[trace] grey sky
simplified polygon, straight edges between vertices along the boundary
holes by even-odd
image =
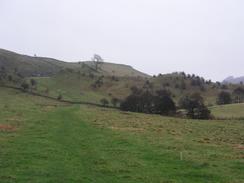
[[[68,61],[88,60],[95,52],[104,57],[107,61],[131,65],[140,70],[151,74],[166,73],[176,71],[184,71],[188,73],[195,73],[210,79],[217,80],[221,80],[230,75],[238,76],[244,74],[244,0],[0,0],[0,47],[26,54],[52,57]]]

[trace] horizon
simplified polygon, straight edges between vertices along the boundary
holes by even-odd
[[[237,79],[242,77],[244,76],[231,76],[233,75],[228,76],[221,81],[215,80],[217,81],[214,81],[210,78],[206,78],[202,76],[197,74],[198,73],[187,73],[184,71],[176,71],[165,73],[149,74],[151,73],[144,72],[138,69],[132,65],[125,64],[121,63],[117,63],[105,60],[102,62],[110,64],[115,64],[129,66],[138,71],[148,75],[152,77],[155,75],[156,76],[160,74],[167,75],[167,74],[171,74],[175,72],[181,73],[179,72],[185,72],[185,74],[191,74],[191,75],[193,74],[197,76],[202,77],[206,80],[212,80],[214,82],[222,82],[226,79],[230,78]],[[42,58],[48,58],[57,60],[63,62],[73,63],[84,62],[92,62],[92,60],[86,60],[72,61],[60,60],[56,58],[44,56],[42,55],[31,55],[17,52],[12,50],[8,50],[1,48],[0,49],[8,51],[21,55],[33,57]]]
[[[38,56],[48,57],[70,62],[76,62],[82,60],[89,60],[92,55],[96,53],[100,55],[108,62],[129,65],[142,72],[152,75],[163,74],[183,71],[190,74],[195,74],[214,81],[221,81],[230,76],[239,77],[244,75],[242,69],[244,66],[244,54],[242,50],[244,42],[244,13],[242,9],[244,2],[240,0],[228,1],[213,1],[207,0],[203,2],[199,0],[186,0],[183,2],[179,0],[168,0],[164,1],[156,0],[136,0],[132,2],[127,0],[115,2],[111,0],[105,0],[101,2],[97,0],[85,1],[72,0],[68,2],[63,0],[59,1],[55,0],[51,1],[46,0],[33,2],[29,0],[24,0],[20,2],[16,0],[10,1],[4,0],[0,2],[0,18],[2,25],[0,31],[1,47],[4,49],[31,56],[35,54]]]

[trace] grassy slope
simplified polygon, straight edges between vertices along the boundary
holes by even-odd
[[[210,108],[214,116],[218,118],[243,118],[244,120],[244,104],[242,103],[240,104],[235,104],[225,105],[215,106]]]
[[[117,64],[113,63],[103,62],[103,63],[99,65],[99,68],[105,73],[109,75],[113,75],[121,77],[121,76],[132,77],[136,77],[140,76],[141,77],[149,78],[152,77],[147,74],[141,72],[128,65],[121,64]],[[83,62],[86,64],[92,67],[94,67],[94,63],[92,62]]]
[[[83,63],[85,63],[91,67],[92,69],[94,66],[93,62],[66,62],[58,60],[52,58],[40,57],[34,57],[20,54],[6,50],[2,49],[0,49],[0,68],[4,66],[6,70],[13,72],[17,68],[17,72],[24,76],[51,76],[57,74],[60,70],[70,68],[68,69],[80,70],[82,66]],[[103,74],[107,75],[126,76],[135,77],[139,76],[144,77],[150,77],[150,76],[146,74],[136,70],[130,66],[120,64],[106,63],[104,62],[101,66],[101,67]]]
[[[129,90],[132,86],[136,85],[141,87],[145,81],[141,78],[135,78],[120,77],[118,81],[113,81],[110,76],[105,76],[103,80],[103,85],[98,88],[93,88],[92,85],[98,80],[98,76],[92,80],[88,75],[84,76],[78,73],[70,73],[64,72],[66,73],[61,73],[53,77],[39,78],[35,78],[38,83],[38,91],[44,93],[47,87],[49,90],[49,95],[56,97],[58,94],[62,94],[65,100],[66,99],[77,101],[82,101],[100,103],[101,98],[106,98],[110,100],[112,97],[116,97],[122,99],[129,95],[131,91]]]
[[[152,90],[156,91],[160,89],[167,89],[171,91],[176,103],[183,96],[190,93],[199,92],[205,99],[207,105],[215,105],[217,96],[221,89],[212,87],[214,84],[207,85],[207,84],[204,85],[205,89],[203,92],[198,86],[191,86],[191,80],[189,79],[180,77],[173,74],[164,75],[160,77],[153,78],[131,77],[117,77],[118,81],[111,80],[112,76],[105,75],[102,86],[95,89],[91,87],[93,83],[95,83],[101,73],[96,73],[97,78],[91,79],[88,75],[88,71],[85,70],[86,76],[82,76],[79,72],[63,72],[56,75],[57,76],[42,78],[36,78],[38,81],[38,91],[45,91],[46,88],[49,88],[50,92],[49,94],[53,96],[57,96],[61,93],[66,99],[82,101],[86,101],[99,103],[101,98],[109,98],[115,97],[121,99],[123,99],[131,93],[130,87],[135,86],[142,88],[145,84],[148,79],[152,85]],[[180,85],[183,80],[187,89],[176,88],[175,85]],[[169,83],[169,86],[165,86],[164,87],[165,83]],[[231,91],[234,88],[230,88]]]
[[[204,90],[200,89],[202,88],[198,86],[192,86],[191,83],[192,79],[187,78],[183,78],[183,77],[173,73],[171,74],[167,74],[154,78],[151,79],[151,81],[157,89],[158,88],[159,88],[166,83],[169,83],[170,86],[163,88],[169,89],[175,96],[175,100],[178,101],[182,96],[191,94],[196,92],[199,93],[204,97],[206,105],[208,105],[210,106],[215,104],[216,103],[216,99],[219,92],[222,91],[219,87],[212,87],[215,85],[214,83],[208,84],[205,83],[203,86],[204,86]],[[182,82],[184,82],[186,88],[184,89],[176,88],[176,85],[181,85]],[[233,86],[229,86],[229,90],[232,91],[235,87]]]
[[[34,76],[40,75],[44,76],[51,75],[58,73],[61,69],[66,68],[70,68],[74,69],[80,67],[80,65],[79,64],[69,63],[50,58],[38,57],[33,57],[25,55],[23,55],[12,52],[6,50],[0,49],[0,64],[1,68],[3,66],[7,70],[11,72],[17,69],[17,72],[24,76],[29,76],[36,75]]]
[[[0,180],[5,183],[12,182],[24,183],[29,182],[94,182],[98,183],[117,182],[184,182],[188,183],[207,182],[226,182],[239,183],[244,182],[243,150],[239,148],[244,139],[244,121],[196,121],[162,117],[154,115],[148,115],[120,112],[120,111],[84,106],[64,106],[55,102],[35,97],[0,88],[0,122],[1,126],[0,135]],[[3,130],[3,124],[15,127],[8,130]],[[180,152],[183,152],[183,160],[180,160]]]

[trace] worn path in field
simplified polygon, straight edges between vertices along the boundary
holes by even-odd
[[[140,139],[134,139],[134,137],[123,133],[110,130],[96,128],[88,122],[83,121],[82,116],[79,106],[73,107],[62,107],[43,113],[37,112],[32,113],[25,123],[22,129],[19,129],[14,137],[8,136],[8,141],[1,145],[0,154],[0,182],[37,183],[58,183],[76,182],[89,183],[106,183],[127,182],[131,183],[152,182],[195,182],[223,182],[219,176],[208,171],[208,167],[202,166],[193,166],[192,162],[180,161],[179,157],[174,154],[170,154],[158,147],[154,147]]]

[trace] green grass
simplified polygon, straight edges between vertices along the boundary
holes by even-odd
[[[120,77],[137,77],[139,76],[144,78],[148,78],[152,77],[150,76],[149,75],[134,69],[134,68],[128,65],[121,64],[117,64],[113,63],[104,62],[101,64],[99,64],[99,68],[104,74],[108,75],[112,75]],[[94,67],[94,62],[93,62],[87,61],[89,62],[83,62],[85,63],[91,67],[95,68]]]
[[[0,129],[0,182],[7,183],[19,182],[44,183],[68,182],[101,183],[116,182],[141,183],[161,183],[172,182],[181,183],[224,182],[239,183],[244,182],[244,166],[242,144],[244,140],[244,122],[240,120],[232,121],[197,121],[163,117],[155,115],[148,115],[133,113],[128,113],[115,110],[76,105],[72,106],[20,93],[13,90],[0,88],[0,125],[8,125],[14,127],[7,130]],[[182,151],[183,159],[179,158]]]
[[[102,80],[102,86],[95,88],[93,86],[95,82],[104,74],[92,72],[96,76],[93,78],[89,77],[89,71],[75,71],[71,72],[67,71],[64,71],[52,77],[41,77],[37,78],[33,78],[37,80],[37,88],[38,92],[45,94],[47,87],[49,91],[48,95],[56,97],[60,94],[67,100],[80,101],[88,102],[99,103],[102,98],[106,98],[109,100],[114,97],[118,98],[122,100],[126,97],[131,94],[131,88],[135,86],[139,88],[144,88],[148,80],[151,82],[152,91],[156,92],[157,90],[164,89],[168,90],[172,93],[172,97],[177,105],[179,100],[183,96],[188,95],[192,93],[197,92],[201,94],[205,100],[205,105],[212,106],[216,104],[216,100],[218,93],[222,90],[219,88],[214,86],[214,84],[204,84],[204,90],[197,86],[191,86],[191,79],[185,78],[178,75],[171,74],[165,75],[158,77],[153,78],[131,77],[120,77],[116,76],[116,79],[113,79],[112,75],[105,75]],[[185,83],[185,89],[178,88],[183,83]],[[233,90],[234,86],[228,90]],[[169,86],[165,86],[166,83]]]
[[[130,89],[131,87],[136,85],[141,87],[145,80],[141,78],[130,78],[120,77],[118,81],[112,80],[112,76],[106,76],[102,79],[103,83],[101,87],[93,88],[92,86],[98,79],[99,76],[95,76],[95,78],[90,78],[86,72],[86,77],[76,72],[71,73],[65,72],[57,75],[53,77],[45,77],[35,78],[37,81],[37,92],[45,94],[46,89],[48,88],[49,92],[46,94],[50,96],[56,97],[60,94],[62,94],[63,98],[68,100],[88,102],[99,103],[102,98],[106,98],[109,100],[114,97],[121,99],[123,99],[130,94],[131,90]]]
[[[87,102],[100,103],[101,98],[109,98],[108,94],[104,92],[95,92],[97,91],[91,89],[90,87],[92,83],[92,81],[88,78],[83,79],[79,79],[77,75],[71,75],[67,74],[65,75],[61,75],[58,77],[48,78],[50,77],[36,79],[38,83],[38,92],[46,94],[44,90],[49,89],[49,93],[47,93],[47,95],[54,97],[56,97],[60,94],[62,95],[64,99],[74,101],[80,101]]]
[[[210,108],[213,114],[216,118],[226,118],[230,119],[232,118],[236,119],[239,118],[243,118],[244,120],[244,104],[242,103],[240,104],[235,104],[225,105],[215,106]]]

